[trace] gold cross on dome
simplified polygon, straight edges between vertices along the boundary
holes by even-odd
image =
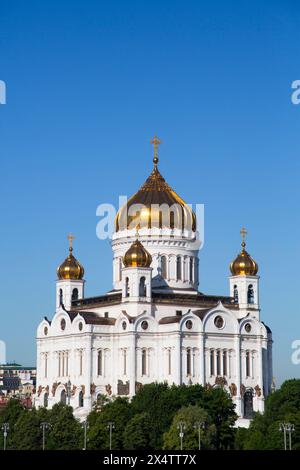
[[[248,232],[247,231],[245,227],[243,227],[240,232],[240,233],[242,237],[242,246],[245,246],[245,238]]]
[[[69,242],[69,248],[71,252],[73,248],[72,246],[73,242],[73,241],[75,238],[70,232],[67,237],[67,238]]]
[[[155,135],[153,139],[149,142],[154,146],[154,156],[153,161],[156,166],[158,162],[158,145],[159,145],[163,142]]]

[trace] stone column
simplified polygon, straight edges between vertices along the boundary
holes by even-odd
[[[199,378],[200,384],[204,386],[205,384],[205,354],[204,341],[205,343],[204,333],[200,333],[199,342]]]
[[[131,397],[135,394],[136,372],[136,358],[137,354],[136,347],[136,339],[135,332],[132,332],[130,340],[130,344],[128,357],[129,379],[129,393]]]
[[[236,335],[234,339],[235,350],[236,358],[236,384],[237,388],[236,403],[236,413],[240,416],[242,416],[241,395],[241,378],[242,380],[241,373],[241,346],[240,335]]]
[[[176,385],[180,385],[181,384],[183,380],[182,361],[181,340],[181,332],[177,332],[176,337],[176,341],[174,355],[174,364],[172,364],[172,369],[174,372],[174,381]]]

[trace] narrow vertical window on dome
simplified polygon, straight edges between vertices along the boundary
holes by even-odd
[[[189,278],[192,283],[193,281],[193,268],[194,262],[193,264],[193,259],[192,256],[189,260]]]
[[[221,375],[221,354],[219,350],[217,352],[216,362],[217,374],[218,376]]]
[[[187,350],[187,354],[186,358],[187,362],[186,366],[187,368],[187,375],[190,376],[191,374],[191,350],[189,347]]]
[[[248,287],[248,304],[254,304],[254,293],[253,286],[251,283]]]
[[[142,297],[146,297],[146,287],[145,282],[146,280],[144,276],[142,277],[141,277],[139,285],[139,296]]]
[[[175,226],[174,221],[175,217],[174,216],[174,212],[172,211],[170,211],[170,228],[173,229],[174,229],[174,224]]]
[[[74,288],[72,292],[72,301],[78,300],[78,294],[79,296],[78,292],[78,289],[76,288]]]
[[[234,285],[233,293],[234,299],[234,303],[237,304],[238,304],[239,301],[238,296],[238,292],[237,285]]]
[[[142,352],[142,375],[146,375],[147,373],[147,353],[146,349],[143,349]]]
[[[161,277],[164,279],[168,278],[167,277],[167,261],[166,256],[162,256],[161,259]]]
[[[59,291],[59,304],[60,306],[63,305],[63,291],[61,288]]]
[[[118,261],[118,278],[120,282],[122,279],[122,258],[119,258]]]
[[[215,375],[214,358],[214,350],[211,350],[210,353],[210,375],[213,376]]]
[[[130,278],[126,277],[125,282],[125,297],[129,297],[130,293],[129,292],[129,279]]]
[[[180,256],[178,256],[176,260],[176,266],[177,276],[177,280],[181,280],[182,278],[182,261]]]

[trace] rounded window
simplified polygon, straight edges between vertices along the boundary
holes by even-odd
[[[148,326],[148,322],[146,321],[142,321],[141,326],[141,327],[143,330],[147,330],[149,325]]]
[[[185,324],[186,328],[190,330],[190,328],[191,330],[193,326],[193,322],[191,320],[187,320]]]
[[[62,319],[60,324],[61,328],[61,330],[65,330],[66,324],[66,323],[65,319]]]
[[[126,321],[123,321],[122,324],[122,329],[125,330],[126,330],[127,326],[127,325]]]
[[[252,328],[250,323],[246,323],[245,326],[245,331],[248,333],[250,333]]]
[[[224,324],[224,322],[223,318],[219,315],[217,317],[216,315],[214,322],[215,326],[219,329],[223,328]]]
[[[46,336],[48,333],[48,328],[46,325],[44,328],[44,335]]]
[[[82,332],[83,327],[83,323],[81,321],[78,326],[80,332],[81,330]]]

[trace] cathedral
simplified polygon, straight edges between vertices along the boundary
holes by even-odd
[[[84,419],[103,394],[109,397],[122,396],[132,397],[145,383],[164,382],[171,384],[200,384],[206,387],[225,387],[236,406],[239,425],[247,426],[254,411],[264,412],[264,401],[272,387],[272,332],[261,320],[258,265],[246,250],[245,229],[241,229],[242,241],[240,251],[230,265],[229,296],[209,295],[202,292],[199,280],[199,252],[202,242],[196,214],[167,183],[158,169],[158,150],[159,140],[156,136],[151,142],[154,146],[153,170],[147,180],[117,213],[111,244],[113,259],[113,287],[109,292],[93,297],[84,297],[84,269],[73,253],[73,237],[69,236],[69,254],[57,269],[56,294],[56,310],[52,319],[44,318],[37,328],[37,383],[35,406],[51,408],[57,402],[71,404],[78,419]]]

